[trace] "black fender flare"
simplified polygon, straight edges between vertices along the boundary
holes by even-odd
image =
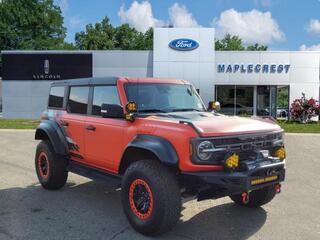
[[[53,147],[55,152],[60,155],[67,155],[69,154],[68,145],[65,134],[64,133],[60,126],[57,122],[49,120],[43,120],[39,125],[36,130],[35,137],[36,140],[43,140],[47,138],[49,139]]]
[[[178,166],[179,162],[179,160],[178,155],[173,145],[167,140],[161,137],[141,134],[142,135],[137,135],[127,146],[122,158],[123,159],[126,154],[128,149],[130,149],[134,148],[139,149],[146,150],[154,154],[159,160],[162,163],[169,166]]]

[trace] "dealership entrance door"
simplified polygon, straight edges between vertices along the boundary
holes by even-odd
[[[259,116],[271,116],[276,117],[277,105],[277,87],[275,86],[257,86],[257,100],[256,115]]]
[[[287,117],[288,99],[289,99],[288,92],[288,86],[274,86],[268,85],[258,86],[236,85],[216,85],[216,93],[215,91],[216,100],[220,102],[221,106],[221,113],[228,115],[251,116],[271,116],[275,118],[279,116],[279,112],[283,118],[283,115]],[[278,96],[280,100],[278,105]]]

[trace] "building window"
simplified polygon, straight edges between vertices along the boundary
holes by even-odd
[[[68,112],[72,113],[81,114],[87,114],[88,100],[89,87],[87,86],[81,87],[83,86],[79,87],[70,87],[70,91],[67,108]]]
[[[253,115],[253,104],[254,98],[253,100],[254,86],[245,86],[225,85],[221,85],[216,87],[216,99],[220,102],[221,106],[221,113],[228,115],[232,115],[249,116]]]
[[[289,86],[277,86],[273,85],[257,86],[250,86],[228,85],[217,85],[216,88],[216,100],[220,102],[221,106],[221,113],[228,115],[251,116],[255,114],[258,116],[271,116],[275,118],[283,118],[287,119],[289,114]]]
[[[49,109],[50,108],[62,108],[63,106],[63,102],[65,90],[65,87],[63,86],[59,87],[51,87],[50,92],[48,104]]]
[[[260,116],[269,116],[271,112],[270,109],[270,104],[271,100],[270,95],[270,86],[257,86],[257,115]]]
[[[93,97],[92,114],[93,115],[100,116],[101,114],[101,105],[104,104],[113,104],[120,105],[119,97],[118,93],[117,88],[116,86],[98,86],[94,87]]]
[[[254,90],[253,86],[236,86],[236,100],[235,109],[236,115],[245,116],[252,116],[253,114],[253,100],[254,102],[253,95]]]
[[[289,86],[278,86],[277,89],[277,118],[288,119],[289,115]]]
[[[216,89],[216,100],[220,102],[221,108],[220,112],[227,115],[234,115],[235,113],[235,86],[233,85],[225,85],[221,86],[217,86]]]

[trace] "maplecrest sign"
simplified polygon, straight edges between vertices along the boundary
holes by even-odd
[[[279,73],[277,74],[284,73],[288,73],[290,68],[290,64],[217,64],[217,72],[220,73],[266,73],[264,74],[271,73]]]

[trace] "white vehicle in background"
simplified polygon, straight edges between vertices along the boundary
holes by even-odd
[[[233,114],[235,110],[234,108],[236,107],[236,115],[240,115],[244,116],[248,115],[249,116],[253,114],[253,107],[248,107],[244,105],[237,103],[235,106],[234,103],[224,103],[226,104],[221,104],[221,110],[220,112],[224,114]]]
[[[288,108],[277,108],[277,118],[283,118],[287,119],[289,115],[289,111]]]

